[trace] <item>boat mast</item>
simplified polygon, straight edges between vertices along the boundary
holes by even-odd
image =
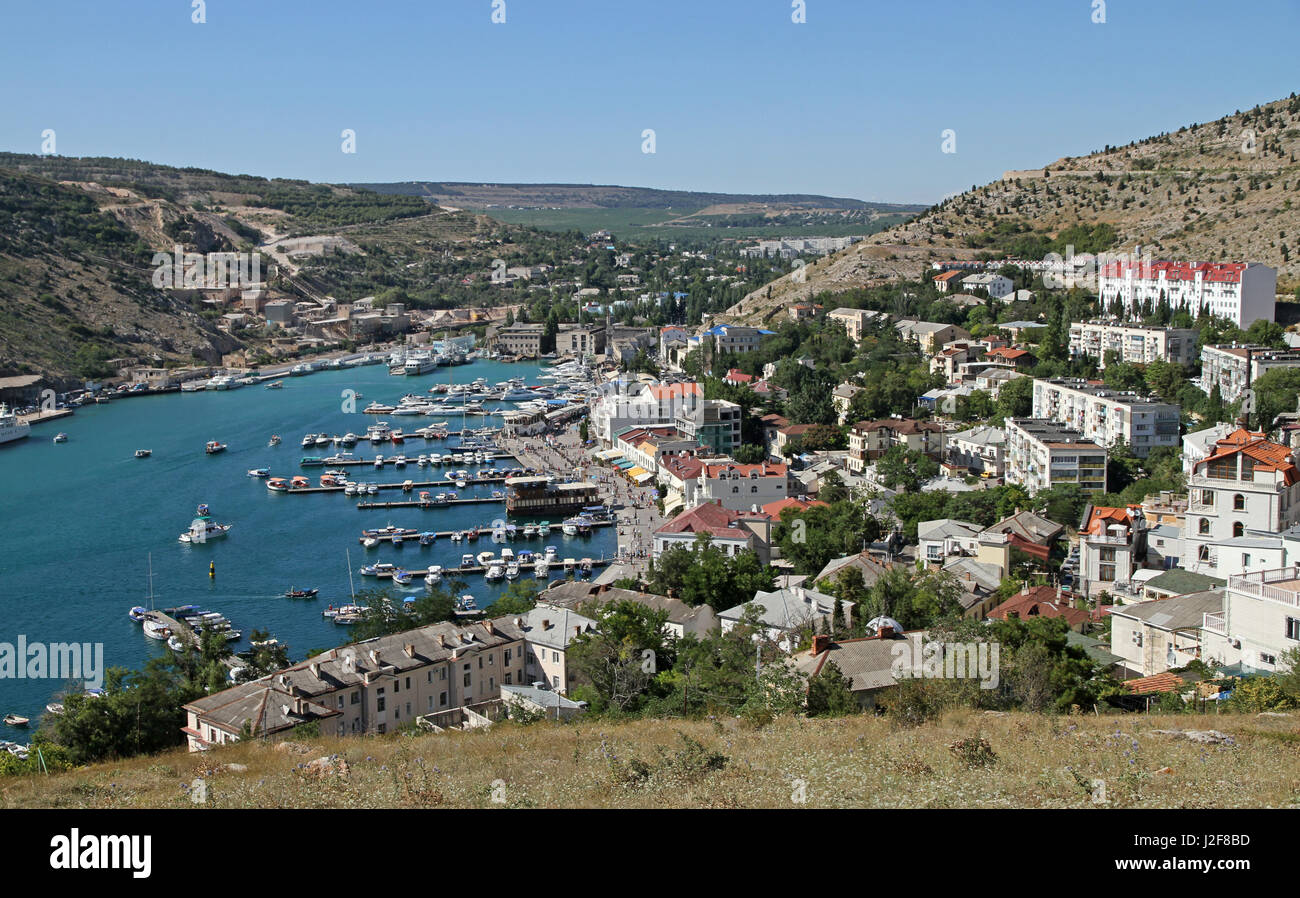
[[[353,582],[352,571],[350,561],[350,548],[344,550],[347,557],[347,564],[349,576],[350,592],[354,603],[355,601],[355,590]]]

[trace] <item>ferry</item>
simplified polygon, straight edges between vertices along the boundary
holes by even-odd
[[[408,376],[422,375],[434,370],[437,366],[436,359],[426,354],[416,354],[408,357],[404,363],[403,369],[403,373]]]
[[[151,456],[152,452],[148,449],[137,449],[134,454],[134,458],[147,458]]]
[[[325,458],[318,456],[305,456],[300,459],[300,466],[323,466],[325,463]]]
[[[205,452],[208,454],[216,454],[224,451],[228,448],[226,444],[215,441],[208,441],[205,446]]]
[[[16,414],[11,411],[6,405],[0,403],[0,444],[6,443],[25,438],[30,435],[30,425],[24,421],[20,421]]]

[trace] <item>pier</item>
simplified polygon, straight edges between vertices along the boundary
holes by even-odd
[[[471,566],[444,567],[439,571],[444,580],[454,579],[457,574],[470,574],[481,575],[486,573],[487,567],[476,564]],[[583,562],[589,562],[593,570],[614,563],[616,559],[603,557],[597,558],[574,558],[574,574],[580,571]],[[564,573],[564,558],[556,556],[548,564],[548,572]],[[397,565],[397,569],[410,573],[414,577],[423,577],[429,573],[429,568],[407,568]],[[373,574],[364,574],[360,576],[381,580],[392,578],[392,571]],[[519,563],[519,570],[535,572],[537,562]],[[498,563],[504,567],[504,563],[498,560]]]
[[[370,458],[340,459],[336,456],[313,456],[307,455],[303,458],[322,458],[321,462],[304,465],[300,462],[300,467],[341,467],[367,465],[374,466],[377,458]],[[481,463],[467,460],[453,462],[449,464],[479,465],[502,460],[519,461],[516,457],[509,454],[485,454],[485,461]],[[396,455],[391,456],[382,456],[382,467],[395,464]],[[407,455],[406,460],[406,465],[416,465],[418,460]],[[506,479],[504,475],[492,475],[502,480]],[[441,459],[438,466],[443,466]]]
[[[464,539],[460,542],[473,542],[479,537],[491,537],[495,530],[491,526],[452,531],[432,531],[437,539],[450,539],[454,533],[468,534],[476,532],[477,537]],[[565,536],[562,532],[557,531],[532,537],[524,536],[518,524],[515,541],[535,539],[544,539],[554,535]],[[590,526],[594,528],[614,526],[615,521],[591,521]],[[403,545],[410,543],[418,543],[418,535],[402,537]],[[381,542],[391,542],[393,538],[385,536],[373,537]],[[367,537],[363,536],[358,539],[363,544]]]
[[[366,502],[358,502],[357,506],[358,510],[400,508],[437,508],[463,505],[501,503],[505,501],[504,497],[474,497],[468,498],[446,499],[440,502],[432,500],[426,501]]]
[[[283,490],[271,490],[271,492],[296,493],[301,494],[343,492],[347,489],[345,485],[317,486],[290,488]],[[438,481],[412,481],[408,490],[418,490],[430,488],[449,487],[460,489],[455,480],[442,480]],[[465,478],[465,490],[476,484],[487,484],[500,483],[507,479],[505,476],[496,476],[488,478]],[[408,489],[405,482],[392,483],[375,483],[377,489],[382,490],[400,489],[404,490]],[[272,479],[289,480],[286,476]]]

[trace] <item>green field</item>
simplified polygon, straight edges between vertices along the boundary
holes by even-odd
[[[665,221],[696,213],[697,209],[583,208],[549,209],[510,209],[492,208],[481,212],[500,221],[556,231],[579,230],[585,233],[606,229],[624,239],[743,239],[812,236],[836,236],[865,235],[875,233],[907,219],[909,215],[894,215],[884,216],[868,224],[857,222],[834,224],[795,225],[775,223],[769,226],[749,227],[708,227],[704,218],[699,225],[663,225]]]

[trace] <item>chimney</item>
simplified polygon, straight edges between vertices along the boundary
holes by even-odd
[[[581,625],[575,625],[575,637],[581,636],[582,630]]]
[[[403,645],[403,650],[408,658],[414,658],[415,650],[414,644],[407,644]]]
[[[313,661],[309,666],[311,672],[313,676],[319,679],[320,677],[320,666],[319,662]]]
[[[893,639],[895,632],[893,627],[889,625],[884,625],[879,628],[877,632],[877,638],[882,639]]]
[[[522,627],[523,623],[522,617],[516,617],[514,620],[514,625],[517,627]]]
[[[446,639],[445,634],[439,633],[437,638],[438,640],[439,647],[446,648]]]
[[[495,628],[492,620],[484,620],[484,627],[490,635],[495,635]]]
[[[369,656],[372,662],[377,665],[380,663],[381,657],[381,652],[377,649],[370,649]]]
[[[818,655],[826,651],[829,647],[831,643],[831,636],[823,634],[818,634],[813,636],[812,649],[812,655]]]
[[[549,629],[551,625],[550,619],[543,619],[542,623],[542,627],[544,631]]]

